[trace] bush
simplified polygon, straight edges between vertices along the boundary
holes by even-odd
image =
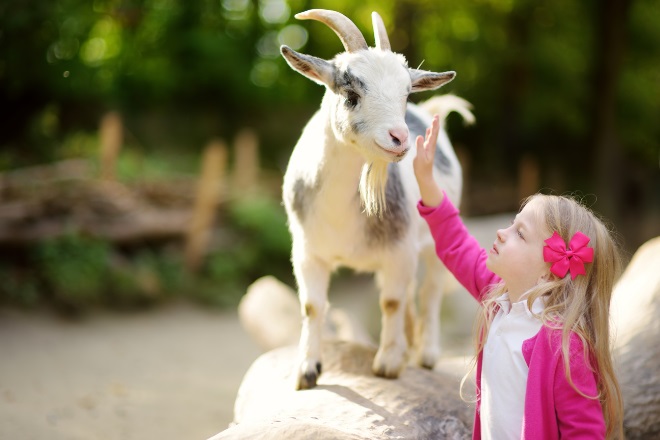
[[[41,298],[39,286],[32,273],[15,266],[9,265],[4,265],[0,267],[0,279],[3,281],[0,284],[0,303],[7,303],[25,307],[32,307],[38,304]]]
[[[48,240],[36,246],[36,256],[37,269],[54,300],[74,308],[83,308],[100,303],[109,278],[108,265],[110,248],[107,243],[72,232],[57,238]]]
[[[229,205],[227,221],[232,241],[220,248],[214,250],[208,255],[204,266],[202,279],[192,288],[192,294],[199,300],[205,303],[224,307],[237,305],[250,283],[263,276],[269,274],[285,280],[292,278],[292,272],[290,262],[291,240],[286,224],[286,216],[283,208],[276,200],[262,197],[239,199]]]

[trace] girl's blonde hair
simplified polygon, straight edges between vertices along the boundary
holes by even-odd
[[[531,290],[527,300],[529,310],[537,298],[544,297],[545,307],[539,317],[545,326],[562,330],[562,350],[564,366],[569,383],[581,394],[572,381],[569,365],[569,344],[571,332],[577,334],[583,342],[585,358],[595,370],[599,392],[597,396],[584,396],[600,400],[607,428],[607,438],[623,438],[622,416],[623,412],[622,396],[615,373],[611,352],[609,307],[614,285],[622,270],[621,254],[612,233],[592,211],[571,197],[537,194],[523,201],[522,208],[533,200],[540,208],[535,211],[538,217],[538,225],[551,233],[556,230],[567,244],[576,232],[580,231],[590,238],[589,244],[594,250],[593,263],[585,265],[586,275],[581,275],[572,280],[570,274],[561,279],[553,275],[547,282],[541,282]],[[504,284],[497,284],[486,296],[475,324],[475,361],[484,348],[489,328],[496,311],[496,299],[506,292]]]

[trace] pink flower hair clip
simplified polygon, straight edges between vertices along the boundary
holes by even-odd
[[[579,275],[586,275],[585,264],[593,261],[594,252],[593,248],[587,246],[590,240],[590,238],[578,230],[571,239],[567,248],[565,242],[555,230],[550,238],[545,240],[546,245],[543,249],[543,253],[544,261],[552,263],[550,271],[558,277],[563,278],[570,271],[572,281]]]

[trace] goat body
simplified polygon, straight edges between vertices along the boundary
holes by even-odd
[[[359,271],[374,272],[380,291],[380,304],[382,315],[380,346],[372,366],[376,375],[392,378],[397,377],[405,365],[408,346],[406,335],[406,314],[412,317],[418,265],[422,259],[426,270],[419,291],[419,315],[415,320],[415,340],[418,364],[432,368],[439,355],[439,312],[442,289],[447,272],[435,254],[433,241],[426,225],[417,213],[416,206],[420,196],[413,171],[409,139],[422,135],[431,123],[431,115],[424,107],[444,119],[450,111],[457,111],[468,119],[472,118],[467,101],[450,95],[435,98],[420,106],[406,102],[410,92],[435,89],[454,78],[454,72],[437,73],[408,68],[404,57],[390,51],[382,20],[374,12],[377,48],[367,48],[362,36],[351,21],[335,11],[313,10],[296,16],[323,21],[341,37],[347,51],[328,61],[298,53],[283,45],[281,52],[291,67],[327,88],[320,108],[307,124],[293,151],[284,177],[283,198],[293,242],[292,261],[303,316],[297,382],[297,389],[314,388],[321,370],[321,330],[327,303],[327,292],[332,272],[341,265]],[[436,156],[436,178],[452,201],[458,205],[462,186],[461,168],[445,132],[441,129]]]

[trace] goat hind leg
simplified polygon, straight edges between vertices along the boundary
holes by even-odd
[[[440,313],[443,289],[449,272],[437,257],[434,250],[431,249],[422,256],[424,260],[424,274],[419,291],[419,309],[417,317],[415,338],[417,346],[416,363],[423,367],[432,369],[440,356]]]

